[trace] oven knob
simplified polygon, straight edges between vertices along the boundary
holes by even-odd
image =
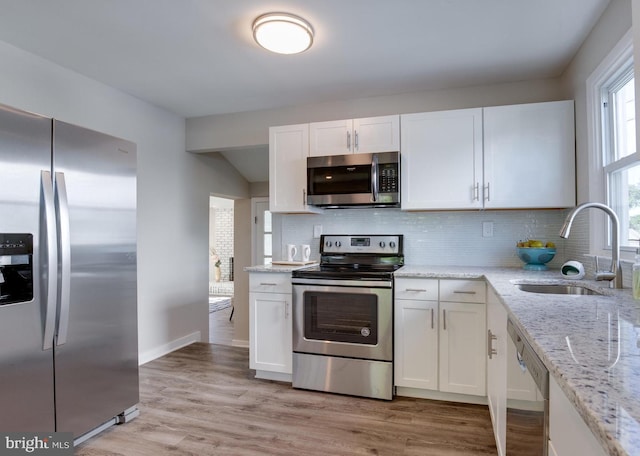
[[[384,241],[380,241],[379,244],[380,248],[384,248],[386,244],[385,243]]]
[[[332,246],[332,242],[330,241],[326,241],[325,245],[326,247],[330,247]]]
[[[335,244],[335,246],[339,248],[340,246],[341,248],[341,243],[340,241],[336,241]]]
[[[396,247],[396,243],[393,241],[392,240],[389,244],[389,245],[392,249]]]

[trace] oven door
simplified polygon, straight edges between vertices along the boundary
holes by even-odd
[[[393,310],[391,281],[327,280],[305,279],[296,279],[293,283],[293,351],[299,353],[326,355],[384,361],[392,361],[393,349],[392,320]]]

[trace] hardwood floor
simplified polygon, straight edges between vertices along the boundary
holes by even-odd
[[[228,346],[232,345],[234,331],[233,322],[229,320],[233,308],[227,308],[219,311],[209,313],[209,342],[213,344],[228,345]]]
[[[397,398],[392,401],[383,401],[292,389],[289,384],[253,379],[254,372],[248,368],[248,350],[244,348],[196,343],[140,367],[141,387],[140,417],[127,424],[113,427],[76,448],[76,455],[87,456],[126,455],[222,455],[255,456],[259,455],[310,456],[373,455],[405,456],[452,456],[497,455],[487,406],[466,405],[409,398]]]

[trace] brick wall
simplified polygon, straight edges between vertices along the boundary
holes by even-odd
[[[210,215],[210,228],[211,232],[210,236],[211,246],[214,247],[221,261],[221,281],[227,281],[230,279],[230,260],[233,256],[234,242],[234,226],[233,222],[234,218],[233,209],[215,208],[211,208]],[[214,281],[214,277],[213,266],[210,269],[210,281]]]

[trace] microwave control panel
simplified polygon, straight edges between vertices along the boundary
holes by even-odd
[[[393,164],[380,164],[379,167],[379,192],[384,193],[394,193],[398,192],[398,170],[397,165]]]

